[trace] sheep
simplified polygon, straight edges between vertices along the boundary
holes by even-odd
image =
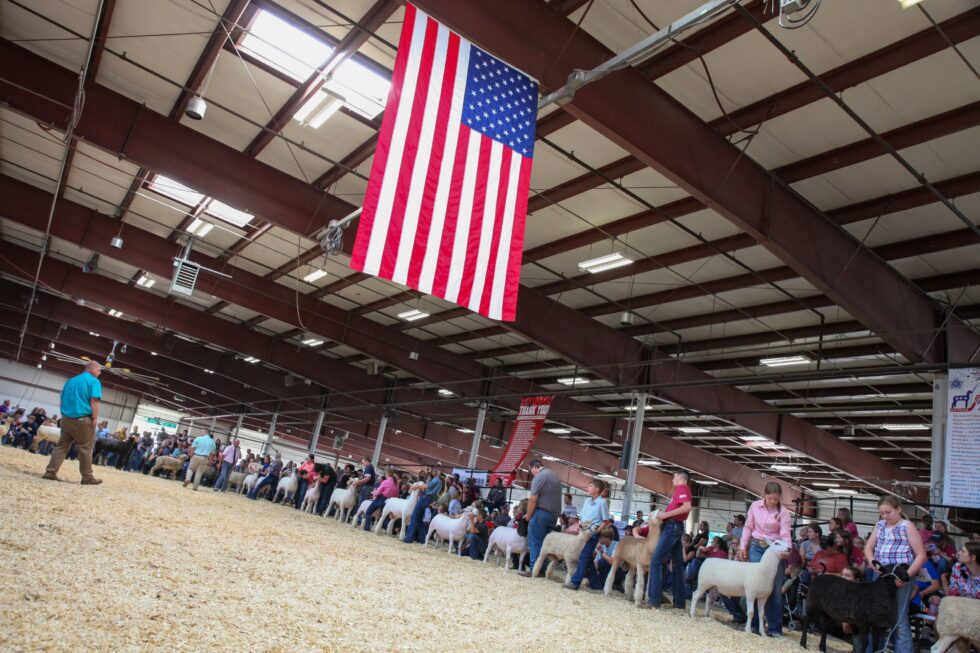
[[[908,582],[907,566],[899,565],[893,571],[883,574],[872,583],[854,583],[837,576],[823,574],[812,579],[807,595],[804,615],[801,621],[802,637],[799,645],[806,649],[808,632],[811,622],[821,631],[819,650],[826,651],[826,640],[828,631],[834,623],[849,623],[856,632],[852,639],[853,650],[857,653],[863,653],[867,647],[868,638],[886,634],[895,624],[896,608],[896,593],[895,578]]]
[[[313,482],[309,486],[305,493],[303,501],[300,508],[302,512],[314,513],[321,491],[321,483],[317,482]]]
[[[244,481],[247,476],[245,472],[230,472],[227,480],[226,487],[235,486],[236,493],[240,492]]]
[[[278,502],[281,495],[284,505],[292,501],[294,497],[298,484],[298,479],[295,470],[286,475],[283,475],[278,482],[276,490],[273,499],[273,503]]]
[[[961,653],[968,653],[971,644],[980,650],[980,601],[970,598],[951,596],[942,599],[936,623],[936,629],[940,638],[931,651],[935,653],[944,653],[954,648]]]
[[[239,491],[240,494],[245,494],[250,492],[255,486],[259,480],[259,476],[258,472],[250,472],[244,479]]]
[[[386,531],[388,535],[392,535],[395,521],[400,520],[399,535],[399,539],[405,530],[417,503],[421,489],[413,489],[408,498],[404,499],[393,497],[388,499],[385,503],[382,509],[375,528],[375,533],[379,535],[386,516],[388,519],[388,526]]]
[[[789,543],[779,540],[771,542],[758,563],[741,562],[732,560],[713,558],[706,559],[700,568],[697,589],[693,595],[690,614],[694,619],[698,601],[705,595],[705,617],[709,616],[711,604],[710,598],[706,596],[709,589],[716,588],[718,592],[730,597],[744,596],[747,604],[747,619],[744,632],[751,635],[751,625],[757,600],[761,610],[771,594],[780,559],[788,554],[791,547]]]
[[[30,446],[30,451],[36,452],[41,443],[46,441],[56,444],[60,441],[61,431],[59,427],[46,424],[40,426]]]
[[[330,507],[335,507],[335,514],[338,521],[342,519],[342,511],[345,522],[353,507],[356,500],[356,488],[336,488],[331,495],[327,508],[324,512],[325,517],[329,515]]]
[[[93,461],[99,461],[101,457],[111,453],[116,455],[116,460],[115,465],[116,469],[122,469],[129,457],[132,451],[137,445],[137,438],[132,438],[121,440],[112,438],[100,438],[95,441],[93,449]]]
[[[519,554],[518,569],[522,566],[524,560],[529,554],[526,538],[518,535],[516,528],[506,527],[495,527],[490,536],[484,559],[485,564],[494,550],[505,555],[505,572],[511,568],[511,554]]]
[[[424,547],[427,547],[430,538],[435,534],[444,539],[448,539],[448,547],[447,552],[451,553],[454,541],[461,542],[464,538],[469,521],[468,515],[475,513],[475,509],[471,506],[464,509],[463,514],[456,518],[453,518],[445,514],[439,514],[434,516],[430,523],[429,528],[424,543]],[[458,554],[462,556],[462,547],[458,546]]]
[[[632,587],[635,605],[640,606],[644,600],[645,577],[649,570],[653,553],[659,540],[660,532],[660,522],[655,520],[656,511],[647,525],[649,530],[646,538],[627,536],[619,542],[612,557],[611,568],[607,576],[603,591],[605,596],[609,596],[615,579],[617,569],[623,564],[629,565],[629,569],[624,586],[624,593],[628,601]]]
[[[154,464],[150,472],[150,476],[156,476],[159,470],[171,472],[173,474],[177,474],[188,456],[184,455],[178,458],[171,456],[158,456],[155,460]]]
[[[373,501],[374,500],[369,498],[361,502],[357,509],[351,522],[352,526],[357,527],[363,525],[363,520],[367,518],[366,511]]]
[[[580,522],[581,529],[578,533],[572,534],[553,532],[547,534],[542,544],[542,548],[532,571],[532,578],[537,577],[546,559],[552,560],[553,562],[564,561],[566,568],[565,584],[570,583],[573,571],[577,566],[581,552],[592,533],[590,528],[591,522]],[[545,578],[549,578],[556,564],[550,564],[545,574]]]

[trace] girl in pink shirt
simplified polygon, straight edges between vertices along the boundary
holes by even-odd
[[[373,500],[365,512],[364,521],[364,531],[370,531],[372,522],[372,515],[383,507],[387,499],[398,496],[400,480],[393,470],[387,470],[385,478],[378,487],[372,494]]]

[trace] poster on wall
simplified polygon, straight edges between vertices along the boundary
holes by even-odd
[[[980,466],[976,465],[980,456],[980,368],[950,369],[949,377],[944,470],[943,503],[948,505],[969,508],[980,508]]]
[[[546,419],[552,403],[553,396],[523,397],[508,444],[500,460],[495,467],[488,482],[491,486],[495,484],[497,478],[502,479],[506,487],[510,487],[516,477],[516,473],[536,440]]]

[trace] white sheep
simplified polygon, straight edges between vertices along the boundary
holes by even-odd
[[[490,536],[484,560],[485,564],[493,551],[505,555],[505,572],[511,568],[511,554],[519,554],[518,569],[522,566],[524,560],[529,554],[526,538],[518,535],[516,528],[506,527],[495,527]]]
[[[327,508],[324,512],[325,517],[329,515],[330,508],[334,507],[336,520],[341,521],[343,512],[343,520],[346,520],[354,506],[356,499],[356,488],[336,488],[331,495]]]
[[[790,544],[780,541],[770,542],[759,563],[753,563],[715,558],[707,558],[699,569],[697,590],[693,594],[690,615],[694,619],[698,601],[705,595],[705,617],[709,616],[711,601],[706,595],[709,589],[716,588],[719,593],[729,597],[744,596],[747,604],[747,619],[744,632],[751,635],[751,625],[757,600],[761,610],[771,594],[780,559],[790,552]],[[759,632],[766,632],[761,627]]]
[[[604,585],[604,595],[609,596],[614,582],[617,570],[622,564],[628,565],[629,569],[624,584],[624,594],[628,601],[632,593],[635,605],[641,606],[645,595],[645,576],[649,572],[652,556],[659,541],[661,523],[652,518],[648,524],[649,531],[646,539],[627,535],[619,542],[613,554],[611,566]],[[657,515],[658,510],[652,517]]]
[[[284,504],[291,502],[293,500],[298,484],[298,479],[295,469],[290,472],[279,479],[273,499],[274,503],[279,501],[281,495]]]
[[[50,442],[56,444],[60,441],[61,435],[61,430],[59,427],[47,424],[43,424],[38,430],[30,446],[30,451],[35,452],[39,447],[41,442]]]
[[[178,473],[184,462],[188,457],[184,455],[179,458],[171,456],[158,456],[155,460],[154,464],[150,472],[150,476],[156,476],[159,470],[164,470],[169,471],[175,474]]]
[[[351,522],[352,526],[356,527],[360,526],[363,527],[363,521],[367,518],[366,511],[373,501],[374,500],[369,498],[361,502],[357,509]]]
[[[936,630],[940,638],[932,648],[932,653],[944,653],[954,648],[962,653],[968,653],[971,644],[980,649],[980,601],[970,598],[949,596],[942,599],[936,623]]]
[[[439,514],[434,516],[430,523],[429,528],[424,543],[424,547],[427,547],[430,537],[436,534],[443,540],[448,539],[448,547],[447,552],[451,553],[454,541],[460,542],[464,539],[469,520],[468,515],[476,512],[476,509],[471,506],[464,509],[463,514],[456,518],[453,518],[445,514]],[[458,550],[459,555],[463,554],[459,545]]]
[[[420,489],[417,488],[412,490],[408,498],[404,499],[396,497],[389,498],[385,503],[378,518],[377,523],[374,530],[376,534],[380,534],[382,526],[387,516],[388,519],[387,534],[392,536],[395,521],[400,519],[399,535],[399,539],[406,529],[419,497]]]
[[[301,511],[313,514],[315,511],[321,492],[321,483],[317,482],[312,482],[306,491],[301,507]]]
[[[565,584],[570,583],[573,572],[577,566],[581,552],[592,533],[590,529],[591,521],[580,522],[580,531],[574,534],[553,532],[548,533],[543,541],[541,551],[532,570],[532,578],[537,577],[543,564],[546,559],[552,560],[544,576],[549,579],[558,561],[564,561],[566,568]]]
[[[236,493],[240,492],[244,481],[247,476],[245,472],[237,472],[233,471],[229,473],[226,483],[226,488],[234,485]]]
[[[245,477],[239,490],[239,493],[244,494],[248,493],[252,491],[259,480],[259,476],[258,472],[252,472]]]

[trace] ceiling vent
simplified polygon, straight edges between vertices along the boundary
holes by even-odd
[[[170,289],[170,293],[192,296],[201,267],[197,264],[183,259],[178,259],[175,263],[175,270]]]

